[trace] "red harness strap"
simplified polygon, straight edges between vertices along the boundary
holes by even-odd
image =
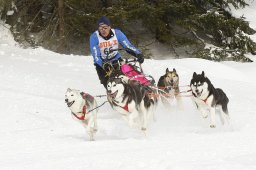
[[[128,101],[123,107],[118,105],[114,102],[113,103],[114,105],[119,107],[123,109],[128,112],[129,112],[128,103]]]
[[[208,98],[210,97],[208,95],[207,98],[201,101],[204,101],[206,103]]]
[[[87,114],[86,108],[86,104],[85,106],[84,104],[82,112],[78,112],[84,114],[80,117],[79,117],[74,113],[72,111],[72,113],[77,119],[81,120],[85,120],[85,114]],[[84,93],[82,92],[81,94],[84,100],[86,99],[86,96],[89,96],[93,98],[94,97],[86,93]]]
[[[72,113],[77,119],[81,120],[85,120],[85,114],[86,113],[82,112],[84,114],[80,117],[79,117],[74,113],[72,111]],[[85,106],[84,107],[85,109]],[[83,110],[84,110],[84,109],[83,108]]]
[[[128,112],[129,112],[128,107],[128,101],[124,107],[121,107]]]
[[[207,99],[203,100],[206,104],[208,98],[205,98]]]

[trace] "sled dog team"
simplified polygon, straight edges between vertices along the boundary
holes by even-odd
[[[130,127],[135,127],[141,129],[145,134],[150,121],[154,120],[154,114],[158,101],[161,100],[164,106],[170,108],[170,100],[174,97],[177,101],[178,107],[182,109],[182,103],[179,86],[179,76],[175,68],[171,71],[167,68],[165,74],[159,78],[157,85],[144,85],[135,80],[130,79],[120,72],[115,72],[109,79],[107,83],[107,99],[113,109],[120,113],[125,120],[126,120]],[[197,75],[194,71],[190,84],[192,94],[191,97],[197,108],[200,112],[203,118],[207,117],[209,112],[211,120],[210,127],[215,129],[216,125],[215,118],[216,114],[216,110],[219,110],[222,123],[224,124],[225,119],[229,120],[228,107],[227,107],[229,100],[221,88],[215,88],[209,79],[205,75],[204,70],[202,73]],[[71,115],[85,127],[89,136],[90,140],[94,140],[95,133],[97,132],[97,111],[98,113],[97,103],[94,97],[89,94],[84,93],[77,90],[68,88],[65,95],[65,101],[68,107],[71,111]]]

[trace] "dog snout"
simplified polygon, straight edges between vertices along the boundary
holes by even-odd
[[[107,90],[107,93],[110,94],[111,94],[112,91],[111,90]]]
[[[197,88],[195,91],[197,95],[200,95],[200,92]]]
[[[68,99],[65,99],[65,102],[68,103]]]

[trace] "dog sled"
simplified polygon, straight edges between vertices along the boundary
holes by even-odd
[[[111,52],[119,50],[124,50],[128,52],[130,54],[134,56],[136,56],[132,50],[130,49],[114,49],[116,50],[111,50],[108,54],[106,58],[105,63],[103,66],[103,69],[107,72],[107,76],[110,77],[114,74],[118,72],[126,76],[130,80],[135,80],[139,82],[142,85],[146,86],[155,85],[155,81],[153,77],[150,75],[145,75],[143,72],[141,65],[137,60],[137,58],[129,59],[121,59],[121,61],[119,61],[113,64],[108,61],[108,56]]]

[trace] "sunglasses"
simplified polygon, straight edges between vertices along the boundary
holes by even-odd
[[[99,29],[101,31],[106,30],[110,28],[109,26],[100,26]]]

